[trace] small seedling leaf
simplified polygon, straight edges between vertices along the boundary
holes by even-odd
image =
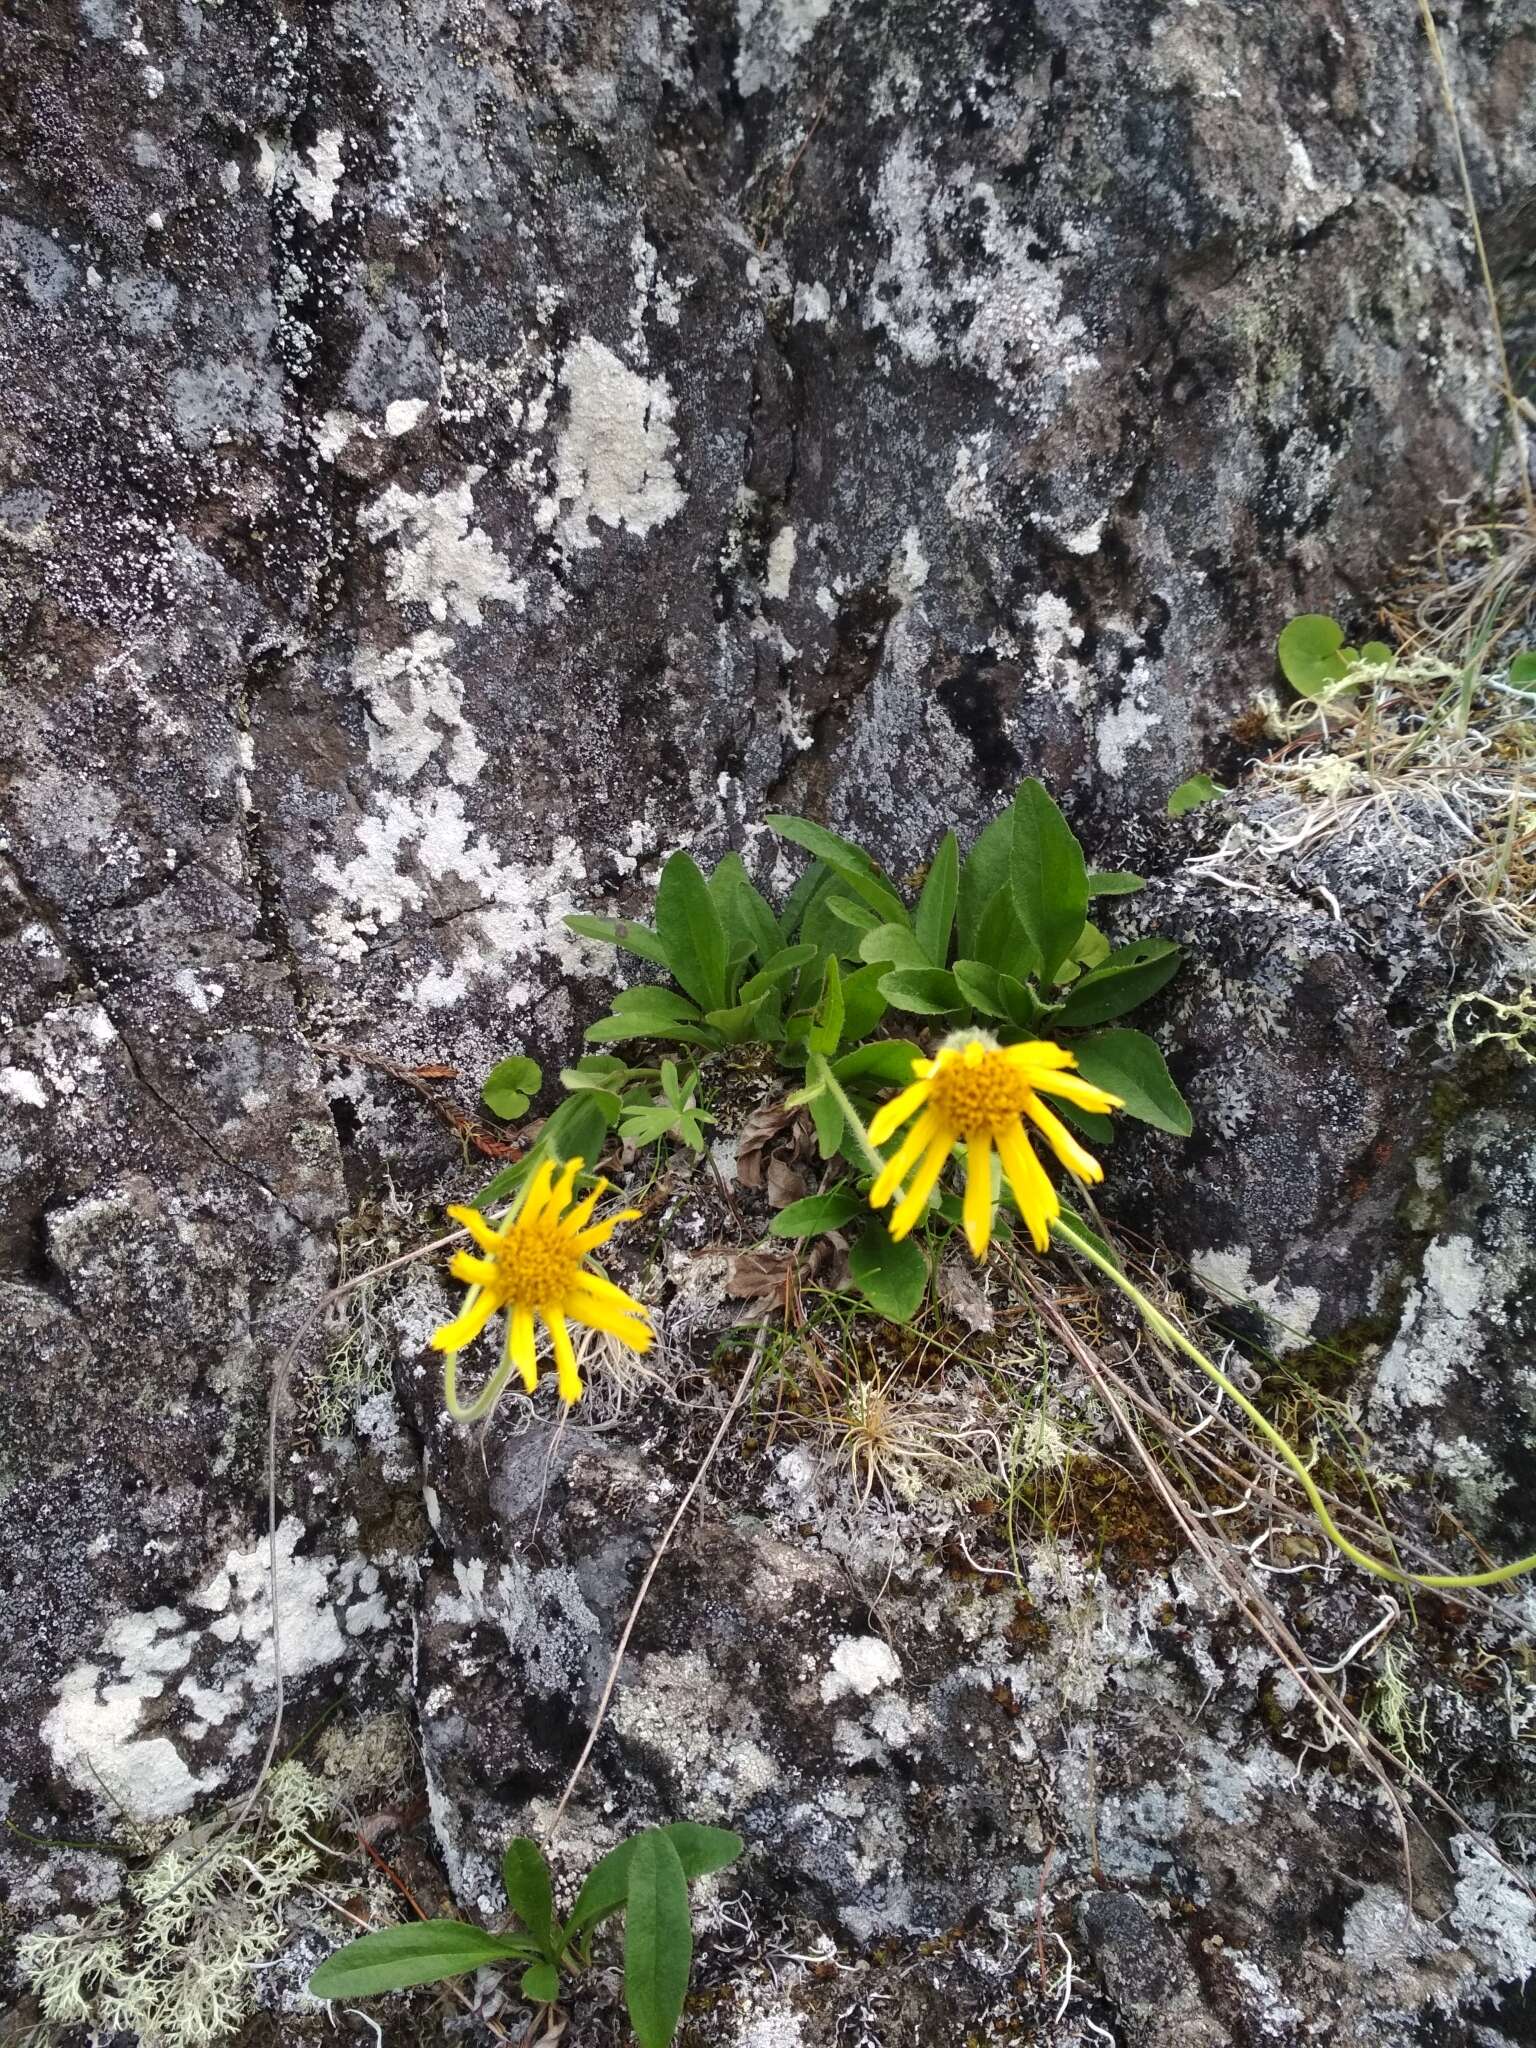
[[[513,1056],[499,1062],[488,1076],[482,1090],[482,1101],[496,1115],[508,1120],[521,1116],[528,1107],[532,1097],[542,1084],[542,1072],[537,1063],[527,1057]]]
[[[1201,805],[1228,793],[1209,774],[1202,771],[1188,778],[1175,789],[1167,799],[1166,810],[1169,818],[1178,818]]]

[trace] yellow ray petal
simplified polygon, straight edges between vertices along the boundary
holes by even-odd
[[[641,1211],[634,1209],[627,1209],[613,1213],[601,1222],[581,1232],[570,1240],[576,1250],[583,1255],[606,1244],[619,1223],[640,1219]]]
[[[1124,1107],[1123,1099],[1088,1082],[1075,1074],[1039,1073],[1030,1084],[1040,1092],[1055,1094],[1086,1110],[1101,1114]]]
[[[579,1157],[568,1160],[553,1184],[550,1197],[548,1212],[551,1217],[557,1216],[571,1204],[574,1188],[574,1183],[584,1163]]]
[[[968,1142],[967,1173],[963,1210],[964,1228],[974,1257],[978,1260],[984,1259],[989,1246],[993,1210],[990,1137],[985,1134]]]
[[[938,1129],[937,1119],[928,1111],[909,1130],[901,1144],[876,1178],[870,1190],[869,1198],[871,1205],[877,1208],[884,1206],[906,1174],[917,1161]]]
[[[578,1275],[577,1284],[588,1288],[625,1314],[644,1320],[649,1313],[645,1306],[595,1268],[585,1267]]]
[[[598,1202],[611,1185],[608,1181],[600,1178],[562,1220],[562,1227],[573,1233],[583,1230],[589,1222]]]
[[[459,1316],[435,1331],[430,1340],[432,1347],[441,1351],[456,1352],[466,1347],[480,1332],[498,1305],[494,1290],[480,1289],[471,1294]]]
[[[869,1127],[870,1140],[876,1145],[883,1144],[927,1099],[931,1091],[931,1084],[927,1079],[914,1082],[881,1107],[872,1118]]]
[[[583,1389],[565,1316],[557,1310],[545,1314],[545,1320],[550,1331],[557,1372],[557,1385],[561,1400],[571,1406],[580,1400]]]
[[[1075,1055],[1051,1041],[1036,1040],[1019,1042],[1004,1049],[1004,1056],[1015,1065],[1046,1070],[1058,1070],[1076,1067]]]
[[[530,1309],[521,1306],[514,1308],[509,1318],[505,1353],[519,1373],[527,1392],[533,1393],[537,1384],[537,1371],[533,1315]]]
[[[924,1212],[928,1197],[954,1147],[955,1139],[941,1129],[932,1138],[927,1152],[916,1170],[905,1196],[892,1215],[888,1227],[893,1241],[904,1238]]]
[[[613,1336],[637,1353],[645,1353],[652,1345],[653,1335],[646,1323],[621,1312],[606,1299],[578,1286],[566,1301],[566,1313],[574,1320]]]
[[[1026,1105],[1026,1112],[1044,1135],[1061,1163],[1080,1180],[1091,1183],[1102,1182],[1103,1167],[1053,1112],[1037,1099],[1032,1096]]]
[[[454,1254],[449,1263],[449,1270],[453,1277],[477,1287],[493,1287],[496,1281],[497,1269],[494,1261],[477,1257],[466,1250],[460,1250]]]
[[[1004,1170],[1022,1215],[1029,1229],[1037,1251],[1044,1252],[1049,1248],[1049,1225],[1060,1213],[1059,1198],[1020,1125],[1013,1125],[1000,1134],[997,1141]]]
[[[464,1227],[478,1246],[483,1250],[494,1253],[501,1248],[501,1235],[481,1212],[463,1205],[450,1205],[446,1212],[450,1218]]]
[[[523,1200],[516,1213],[516,1221],[535,1222],[546,1210],[555,1172],[554,1162],[546,1158],[537,1167],[525,1186]]]

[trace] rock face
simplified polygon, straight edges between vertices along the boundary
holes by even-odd
[[[277,9],[47,0],[5,28],[11,100],[0,229],[0,617],[7,676],[0,1245],[6,1276],[5,1778],[17,1827],[50,1839],[172,1817],[246,1782],[272,1701],[262,1461],[272,1365],[379,1197],[366,1245],[394,1243],[393,1186],[465,1188],[451,1152],[320,1049],[339,1042],[478,1072],[507,1050],[569,1051],[588,1013],[596,957],[558,929],[564,909],[640,903],[659,857],[681,842],[771,860],[756,825],[776,803],[858,830],[900,872],[1039,771],[1107,853],[1195,765],[1222,766],[1289,611],[1362,601],[1440,496],[1465,488],[1494,418],[1482,322],[1443,125],[1411,8],[896,4],[829,0]],[[1030,1902],[1047,1846],[1035,1788],[1052,1667],[1017,1676],[1002,1606],[928,1616],[915,1580],[877,1626],[831,1562],[747,1493],[691,1537],[616,1726],[636,1810],[732,1808],[780,1845],[786,1911],[823,1914],[849,1944],[930,1931]],[[372,1374],[346,1431],[321,1403],[285,1412],[280,1593],[285,1665],[302,1704],[343,1680],[387,1700],[410,1666],[412,1602],[427,1622],[417,1691],[444,1855],[471,1902],[497,1825],[552,1787],[672,1477],[637,1441],[562,1449],[544,1585],[516,1547],[547,1476],[536,1458],[450,1465],[415,1360],[440,1301],[426,1289],[385,1339],[349,1325],[339,1343]],[[1372,1180],[1378,1114],[1401,1154],[1428,1098],[1403,1099],[1396,984],[1306,937],[1277,957],[1263,907],[1229,913],[1227,1003],[1262,945],[1324,1087],[1342,1034],[1353,1062],[1327,1121],[1259,1094],[1201,1096],[1200,1200],[1182,1246],[1283,1314],[1327,1296],[1318,1331],[1358,1317],[1395,1246],[1397,1183]],[[1443,1384],[1410,1358],[1519,1327],[1515,1253],[1471,1304],[1463,1254],[1520,1172],[1520,1106],[1446,1144],[1446,1200],[1379,1397],[1412,1430]],[[1495,247],[1536,186],[1536,7],[1447,10],[1467,151]],[[1118,1882],[1160,1899],[1238,1884],[1255,1916],[1278,1881],[1197,1848],[1131,1785]],[[1338,2011],[1413,2010],[1517,1953],[1518,1911],[1496,1897],[1482,1960],[1413,1928],[1389,1997],[1352,1980]],[[1071,1936],[1126,2013],[1193,1998],[1186,1966],[1097,1908]],[[23,1918],[106,1895],[112,1862],[3,1841],[0,1858]],[[455,1629],[521,1661],[515,1723],[474,1707]],[[1393,1975],[1372,1846],[1338,1954]],[[1136,1714],[1173,1749],[1195,1702],[1138,1649]],[[1174,1056],[1209,1074],[1222,1018],[1187,996],[1167,1011]],[[945,2038],[943,1976],[884,1985],[912,2038]],[[1175,877],[1147,900],[1169,929],[1213,919],[1210,893]],[[977,1949],[968,2011],[1006,2010],[1007,1970]],[[1450,985],[1423,931],[1389,940],[1427,988]],[[677,1750],[646,1731],[709,1713],[712,1737]],[[1363,1240],[1339,1213],[1338,1177],[1365,1175]],[[1178,1210],[1173,1167],[1151,1158],[1143,1184]],[[750,2048],[799,2036],[746,2011]],[[1296,1926],[1334,1909],[1307,1890]]]

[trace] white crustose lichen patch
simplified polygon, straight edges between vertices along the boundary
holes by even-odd
[[[674,517],[686,502],[673,466],[675,402],[664,377],[645,378],[591,336],[583,336],[566,355],[559,380],[569,394],[569,411],[556,448],[554,493],[538,507],[539,524],[547,531],[558,522],[559,539],[568,547],[585,548],[598,544],[590,522],[643,535]]]

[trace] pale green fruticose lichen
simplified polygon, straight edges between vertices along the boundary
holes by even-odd
[[[127,1882],[128,1905],[103,1908],[85,1922],[21,1936],[17,1946],[21,1969],[35,1990],[45,2018],[57,2024],[86,2024],[137,2035],[141,2048],[209,2048],[238,2028],[254,2007],[252,1968],[275,1954],[285,1938],[284,1905],[320,1860],[308,1832],[330,1807],[322,1784],[300,1765],[290,1762],[274,1769],[250,1821],[207,1844],[177,1832],[149,1865]]]

